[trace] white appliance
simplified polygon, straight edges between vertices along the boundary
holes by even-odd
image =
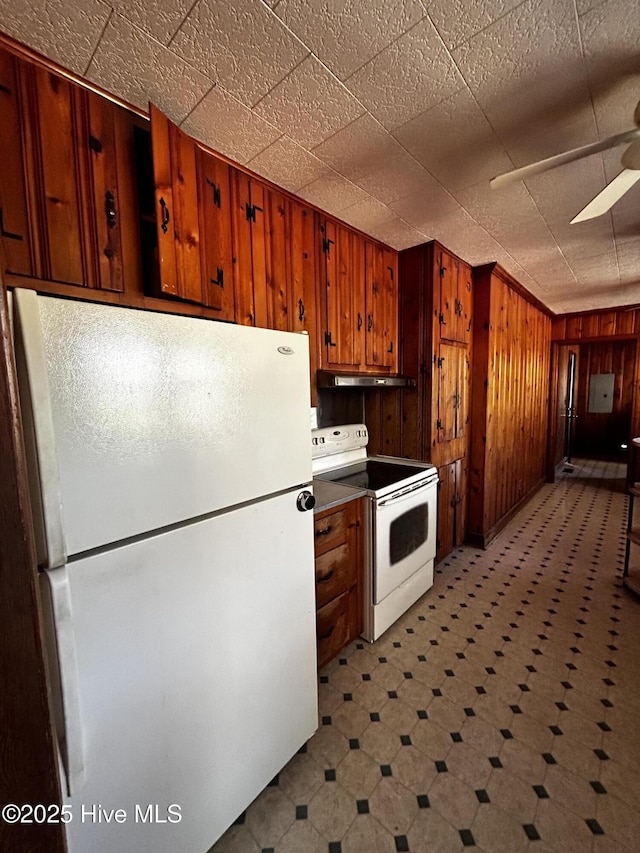
[[[308,437],[309,364],[307,336],[41,296],[21,289],[13,294],[16,353],[43,593],[49,601],[48,651],[56,686],[61,775],[72,820],[65,825],[70,853],[205,853],[317,728],[313,516],[303,510],[310,501],[311,456]]]
[[[376,640],[414,603],[432,586],[437,532],[437,470],[433,465],[415,460],[385,456],[367,456],[368,431],[363,423],[312,430],[313,477],[366,490],[365,537],[364,630],[362,636],[371,642]]]

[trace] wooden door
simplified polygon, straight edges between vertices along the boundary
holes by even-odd
[[[48,280],[83,286],[96,286],[95,272],[91,262],[92,250],[89,211],[92,205],[88,166],[82,156],[82,147],[77,141],[83,137],[84,107],[83,91],[67,80],[45,69],[23,63],[20,67],[21,101],[25,116],[25,148],[28,201],[32,233],[40,257],[38,276]]]
[[[365,301],[366,311],[365,362],[367,367],[395,371],[397,364],[397,254],[378,243],[365,240]]]
[[[90,163],[89,181],[91,188],[91,219],[95,228],[95,241],[96,285],[102,289],[123,292],[125,273],[123,262],[123,209],[120,203],[120,189],[118,177],[117,125],[121,109],[97,94],[88,91],[84,94],[85,100],[84,123],[79,143],[81,155],[85,153]],[[125,222],[125,227],[131,228],[133,223]]]
[[[316,375],[319,357],[317,320],[318,321],[316,275],[316,236],[313,210],[305,205],[292,199],[290,203],[290,224],[288,242],[290,253],[290,270],[289,331],[308,332],[309,338],[310,372],[312,406],[317,404]]]
[[[434,310],[438,317],[439,322],[440,338],[446,340],[457,340],[458,330],[458,316],[456,312],[458,265],[457,259],[442,249],[438,249],[435,253],[434,262],[434,282],[439,282],[439,288],[436,289]]]
[[[215,310],[219,319],[232,321],[236,319],[236,307],[234,283],[232,232],[231,223],[231,189],[229,164],[197,147],[196,158],[198,177],[198,201],[200,220],[200,257],[202,276],[202,295],[204,304]]]
[[[438,382],[438,413],[436,426],[438,437],[438,442],[446,442],[461,438],[465,435],[468,418],[468,383],[469,371],[468,352],[467,348],[456,344],[441,343],[439,347],[439,354],[437,358]]]
[[[244,173],[232,168],[231,173],[232,197],[232,222],[234,249],[234,278],[236,301],[236,321],[245,325],[256,325],[256,316],[254,298],[252,252],[251,205],[251,185],[249,176]]]
[[[285,195],[251,179],[251,194],[252,218],[251,223],[252,243],[253,282],[256,311],[256,325],[286,331],[290,326],[289,313],[290,254],[288,245],[290,222],[289,200]]]
[[[196,156],[196,143],[152,104],[150,104],[152,142],[161,291],[164,294],[199,303],[203,302],[200,256],[200,245]]]
[[[364,239],[349,229],[330,220],[325,220],[321,226],[322,248],[324,256],[324,283],[326,296],[327,320],[325,332],[326,362],[329,366],[359,367],[363,359],[363,343],[365,320],[365,262]]]
[[[455,340],[465,344],[470,342],[472,322],[473,306],[473,274],[471,266],[459,260],[457,275],[457,293],[455,305],[456,323],[456,335]]]
[[[2,165],[0,172],[0,237],[6,272],[20,275],[33,276],[39,274],[31,243],[31,230],[28,211],[27,191],[25,181],[25,165],[23,157],[25,148],[23,114],[18,82],[17,68],[19,61],[6,51],[0,50],[0,109],[2,117],[0,124],[0,161]]]

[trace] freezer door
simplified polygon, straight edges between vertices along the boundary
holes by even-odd
[[[24,422],[34,430],[26,445],[32,448],[31,470],[39,474],[42,507],[35,506],[51,556],[43,559],[43,566],[62,565],[65,553],[72,555],[303,484],[312,478],[309,433],[309,360],[307,336],[198,319],[59,299],[21,290],[15,294],[16,351],[23,408],[29,409]]]
[[[204,853],[317,729],[317,706],[313,540],[313,514],[296,509],[296,491],[78,561],[45,574],[64,577],[58,589],[66,584],[76,653],[59,661],[75,660],[71,673],[62,671],[59,681],[70,702],[77,702],[81,729],[69,741],[82,755],[69,755],[71,767],[83,767],[86,782],[68,800],[74,817],[66,827],[70,853]],[[122,808],[127,819],[120,824],[103,816]],[[62,626],[68,650],[68,620]],[[141,819],[151,804],[152,820]]]

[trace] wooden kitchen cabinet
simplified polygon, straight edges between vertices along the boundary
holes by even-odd
[[[135,279],[140,270],[132,252],[137,232],[132,204],[121,204],[123,195],[132,199],[130,164],[130,117],[126,110],[50,70],[0,49],[0,94],[3,110],[0,138],[3,167],[0,176],[0,228],[6,272],[48,281],[123,292],[125,275]]]
[[[454,549],[463,543],[465,535],[467,518],[468,472],[468,463],[466,457],[442,466],[438,469],[439,482],[438,489],[438,527],[436,560],[439,561]]]
[[[344,368],[364,372],[397,372],[397,253],[387,247],[369,240],[348,227],[329,219],[321,219],[319,233],[321,259],[321,283],[325,324],[323,332],[322,365],[329,368]]]
[[[357,499],[337,507],[318,512],[314,519],[318,660],[320,669],[336,656],[344,646],[359,636],[363,628],[363,559],[361,513],[361,500]]]
[[[438,244],[434,242],[402,251],[399,255],[399,316],[400,338],[399,371],[415,380],[417,386],[401,390],[393,406],[382,399],[383,391],[370,393],[365,398],[365,420],[369,427],[371,439],[369,449],[371,453],[390,453],[433,463],[438,468],[444,481],[449,482],[452,476],[450,467],[470,455],[470,419],[472,334],[471,323],[471,267]],[[441,530],[439,560],[451,550],[454,542],[464,538],[466,522],[467,476],[459,475],[455,487],[440,486],[439,524],[449,526]],[[453,528],[451,498],[456,494],[455,537],[448,535]]]
[[[365,241],[365,303],[366,319],[365,350],[367,367],[387,369],[391,372],[397,372],[397,254],[381,244]]]
[[[440,283],[434,290],[436,297],[434,310],[437,314],[439,326],[439,336],[441,340],[457,341],[464,344],[469,344],[472,321],[472,270],[470,266],[444,249],[440,248],[435,251],[437,270],[434,269],[434,281]]]

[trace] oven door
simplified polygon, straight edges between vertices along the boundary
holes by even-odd
[[[437,524],[437,475],[383,499],[374,501],[374,532],[373,603],[377,604],[421,568],[435,557]]]

